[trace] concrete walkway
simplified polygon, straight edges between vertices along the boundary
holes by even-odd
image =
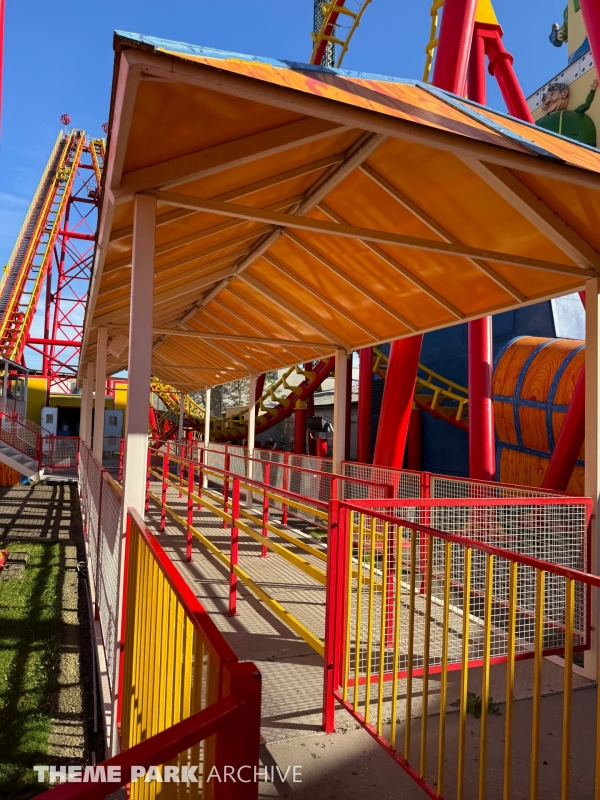
[[[283,774],[288,766],[301,766],[302,782],[293,782],[291,769],[286,780],[261,785],[261,797],[322,798],[418,798],[426,796],[394,760],[343,709],[336,711],[336,734],[324,736],[321,726],[323,659],[238,581],[238,615],[228,617],[228,570],[195,538],[192,563],[185,562],[185,536],[180,526],[168,519],[165,533],[158,532],[159,511],[151,501],[147,522],[241,660],[253,660],[263,675],[262,725],[264,765],[278,766]],[[239,564],[253,580],[294,614],[321,640],[324,634],[324,587],[274,554],[260,559],[260,545],[241,533]],[[553,797],[559,768],[563,670],[554,663],[543,661],[543,707],[542,759],[553,766],[541,774],[548,792],[539,796]],[[575,674],[574,712],[573,741],[574,784],[586,789],[573,797],[588,797],[589,769],[585,769],[589,740],[590,722],[595,712],[596,685]],[[528,741],[531,737],[531,698],[533,691],[533,661],[517,661],[515,695],[515,776],[529,771]],[[491,695],[498,704],[499,716],[490,716],[489,790],[485,797],[501,797],[504,723],[505,665],[496,665],[491,670]],[[454,797],[458,713],[455,704],[460,696],[460,671],[451,671],[448,677],[447,738],[446,752],[448,797]],[[431,676],[428,710],[428,775],[431,781],[436,776],[439,711],[439,676]],[[194,525],[228,555],[231,535],[214,515],[196,510]],[[469,716],[469,749],[466,798],[477,797],[479,721]],[[421,683],[415,679],[411,727],[413,764],[418,764],[420,745]],[[405,729],[404,684],[399,681],[398,742],[402,750]],[[168,503],[182,518],[186,516],[187,499],[169,488]],[[383,716],[384,735],[388,736],[391,716],[391,684],[385,684]],[[481,689],[481,669],[469,670],[469,690],[479,695]],[[159,483],[153,483],[152,491],[159,496]],[[361,711],[364,707],[364,691],[360,691]],[[528,790],[513,797],[529,797]],[[292,547],[299,555],[308,556],[302,550]],[[377,707],[371,706],[372,720]]]

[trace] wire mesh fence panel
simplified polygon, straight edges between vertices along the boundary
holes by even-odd
[[[96,582],[96,591],[98,607],[108,669],[109,681],[112,680],[115,652],[119,595],[119,571],[122,541],[122,496],[119,488],[107,473],[103,471],[102,508],[100,527],[99,576]]]
[[[38,457],[38,449],[39,435],[34,431],[24,426],[16,420],[3,414],[0,419],[0,439],[7,444],[23,453],[33,460],[37,461]]]
[[[79,453],[80,441],[78,437],[61,437],[47,436],[42,439],[42,466],[51,469],[75,469]]]
[[[310,470],[321,472],[333,472],[332,459],[313,456],[308,456],[300,454],[290,453],[289,456],[289,463],[294,466]]]
[[[437,475],[430,475],[430,496],[434,498],[460,499],[465,498],[498,499],[508,498],[550,496],[562,496],[564,493],[548,491],[538,488],[516,486]]]
[[[394,486],[394,498],[418,498],[422,496],[422,473],[402,470],[387,469],[387,468],[350,462],[343,462],[343,471],[347,476]]]
[[[536,505],[536,520],[531,519],[533,506],[512,504],[510,512],[502,511],[503,536],[498,538],[498,514],[484,515],[482,507],[441,508],[421,507],[421,515],[431,515],[423,529],[415,522],[404,525],[386,513],[358,511],[350,504],[341,506],[341,536],[334,542],[338,567],[332,583],[331,632],[327,651],[332,660],[332,698],[340,701],[362,726],[378,736],[386,748],[433,797],[475,796],[463,791],[469,769],[476,770],[467,783],[485,797],[485,780],[495,781],[494,790],[502,794],[513,757],[512,704],[518,693],[531,691],[531,744],[531,779],[534,783],[541,760],[539,749],[540,709],[546,689],[542,671],[544,655],[564,656],[562,713],[563,721],[562,758],[552,760],[558,770],[557,787],[568,785],[573,764],[569,760],[573,650],[589,647],[584,598],[597,589],[600,579],[585,572],[585,550],[569,546],[560,558],[567,567],[544,560],[549,554],[559,559],[556,546],[562,532],[578,535],[585,531],[589,505]],[[506,698],[493,698],[505,702],[503,732],[499,746],[504,749],[505,770],[485,772],[487,715],[497,713],[490,694],[490,665],[504,664]],[[460,714],[453,718],[453,746],[446,747],[446,712],[459,705]],[[520,673],[530,689],[515,681],[515,663],[524,658],[533,659],[533,666]],[[464,737],[469,728],[467,712],[481,720],[479,737]],[[475,673],[481,686],[474,693],[471,667],[483,668]],[[506,550],[506,531],[521,541]],[[469,752],[480,750],[475,758],[464,758],[466,740]],[[450,681],[447,673],[461,669],[460,678]],[[458,767],[447,763],[458,755]],[[436,675],[435,685],[430,684],[430,675]]]

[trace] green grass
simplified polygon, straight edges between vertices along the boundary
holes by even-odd
[[[48,764],[48,742],[51,726],[51,697],[56,688],[58,653],[61,629],[60,566],[60,543],[11,543],[2,549],[30,554],[27,565],[21,577],[0,582],[0,796],[5,800],[31,798],[45,788],[31,768],[38,764]]]

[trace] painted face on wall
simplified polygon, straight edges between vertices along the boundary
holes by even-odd
[[[549,87],[547,92],[542,96],[542,110],[545,115],[547,115],[553,112],[568,109],[569,89],[565,84],[554,84]]]

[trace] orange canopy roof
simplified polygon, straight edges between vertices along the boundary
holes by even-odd
[[[261,59],[128,34],[117,34],[109,136],[94,273],[86,317],[82,363],[95,359],[96,328],[107,325],[110,335],[128,329],[131,282],[133,204],[135,193],[151,193],[157,197],[153,370],[160,379],[187,391],[329,355],[337,348],[349,350],[423,332],[581,289],[600,267],[600,152],[417,82]],[[111,373],[127,365],[126,355],[108,358]]]

